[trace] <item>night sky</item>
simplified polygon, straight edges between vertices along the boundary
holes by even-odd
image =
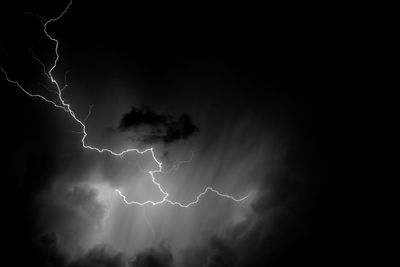
[[[336,222],[331,220],[330,186],[327,150],[328,137],[325,133],[335,102],[331,61],[335,56],[331,40],[326,38],[327,28],[293,6],[281,8],[270,5],[195,2],[182,4],[113,1],[93,4],[74,1],[63,17],[47,26],[49,34],[58,40],[60,59],[52,74],[61,86],[68,84],[62,96],[80,120],[87,116],[87,145],[121,151],[130,148],[152,148],[167,171],[155,175],[173,202],[190,203],[208,186],[238,198],[251,194],[245,201],[235,202],[208,192],[192,207],[182,208],[164,203],[157,206],[127,205],[114,189],[120,189],[130,201],[162,200],[162,196],[146,172],[158,168],[150,154],[132,153],[119,157],[83,149],[81,129],[69,114],[39,99],[31,98],[1,75],[3,154],[2,230],[3,259],[15,266],[108,266],[208,266],[333,266],[342,252],[336,245]],[[54,44],[44,35],[39,17],[27,14],[39,14],[44,21],[59,16],[69,1],[29,1],[10,1],[1,7],[1,64],[11,79],[20,82],[26,90],[56,101],[55,87],[43,73],[42,66],[33,59],[32,54],[50,68],[55,59]]]

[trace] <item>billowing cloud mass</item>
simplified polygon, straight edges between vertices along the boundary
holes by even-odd
[[[168,247],[163,243],[162,243],[157,247],[148,249],[135,255],[132,261],[130,266],[135,267],[171,267],[175,266],[173,263],[173,256]]]
[[[2,197],[3,262],[11,262],[10,266],[71,267],[197,267],[326,266],[340,247],[331,242],[336,228],[325,221],[325,214],[333,211],[324,203],[325,192],[320,192],[326,173],[320,147],[324,148],[321,126],[327,118],[323,112],[332,98],[332,90],[324,90],[325,81],[310,82],[307,78],[317,76],[322,65],[313,63],[314,69],[307,68],[307,63],[312,61],[312,53],[322,41],[306,44],[303,28],[300,36],[271,47],[275,38],[259,33],[270,32],[260,18],[266,17],[264,8],[251,7],[251,21],[242,16],[243,5],[235,12],[222,9],[214,23],[207,12],[192,8],[200,14],[191,24],[178,8],[154,14],[154,7],[140,8],[145,2],[119,1],[89,3],[75,0],[64,17],[49,24],[48,33],[57,38],[59,58],[52,74],[62,84],[69,82],[62,95],[77,117],[85,123],[86,137],[79,124],[61,109],[57,109],[38,98],[32,98],[0,75],[3,104],[0,108],[4,119],[4,151]],[[26,13],[43,15],[44,20],[57,17],[65,6],[62,0],[44,4],[39,1],[29,1],[28,6],[17,1],[10,1],[11,9],[1,8],[0,19],[5,26],[1,46],[5,52],[0,59],[10,78],[17,80],[31,93],[42,93],[55,101],[59,101],[54,91],[54,85],[43,71],[51,68],[56,56],[54,52],[55,43],[44,35],[40,19]],[[168,199],[185,204],[193,201],[208,186],[238,199],[249,194],[245,201],[236,202],[209,191],[200,197],[196,205],[185,208],[164,203],[160,205],[128,205],[114,189],[119,189],[129,201],[160,201],[163,197],[160,187],[168,194]],[[152,154],[131,152],[116,156],[106,152],[110,150],[117,152],[143,147],[151,147],[164,168],[152,177],[149,172],[159,167]],[[180,28],[169,24],[175,17],[184,31],[173,33]],[[304,42],[304,49],[294,49],[288,46]],[[82,137],[86,144],[100,149],[92,150],[82,147]],[[204,5],[207,10],[217,10],[212,6]],[[28,47],[34,51],[37,59],[33,58]],[[254,15],[255,10],[261,10],[262,14]],[[342,186],[342,177],[336,181]]]
[[[186,113],[178,117],[170,116],[172,115],[159,114],[147,107],[138,108],[132,107],[131,111],[123,116],[120,122],[118,129],[121,131],[131,130],[134,134],[132,140],[137,142],[152,143],[162,142],[169,143],[182,139],[186,139],[200,130],[192,123],[191,119]]]
[[[125,267],[126,259],[124,254],[116,252],[112,248],[105,244],[97,245],[90,249],[86,254],[79,258],[74,260],[68,264],[68,267],[95,267],[99,266],[110,267]]]
[[[310,230],[305,227],[308,219],[301,216],[301,212],[308,212],[304,207],[304,198],[295,190],[304,183],[304,175],[298,168],[307,164],[295,156],[294,158],[286,158],[285,164],[270,173],[263,183],[259,185],[258,191],[244,217],[237,222],[229,221],[222,230],[211,230],[211,235],[204,235],[202,242],[191,240],[191,245],[187,246],[176,252],[165,241],[157,242],[151,247],[132,253],[120,251],[105,243],[94,245],[81,255],[71,258],[60,247],[60,241],[56,234],[52,233],[43,235],[40,239],[44,262],[55,267],[90,267],[94,266],[119,267],[217,267],[226,266],[233,267],[262,266],[266,265],[273,266],[288,266],[305,257],[312,257],[314,252],[308,249],[307,244],[302,244],[304,237],[308,235]],[[69,191],[68,196],[74,204],[83,208],[91,204],[96,191],[85,186],[74,187]],[[283,166],[292,160],[298,161],[290,170]],[[168,222],[162,221],[162,227],[166,227]],[[89,214],[92,209],[86,209]],[[287,258],[287,253],[293,256]],[[184,220],[185,216],[179,219]]]
[[[144,250],[134,255],[129,255],[117,251],[107,244],[100,244],[96,245],[80,256],[70,259],[60,247],[59,237],[53,232],[42,234],[37,243],[37,253],[41,257],[37,257],[38,261],[34,262],[39,266],[56,267],[172,267],[176,266],[171,252],[165,242],[161,242],[158,246]]]
[[[73,187],[67,194],[66,201],[71,204],[76,206],[83,211],[83,212],[97,221],[101,220],[105,215],[106,210],[105,206],[98,202],[97,199],[98,195],[98,191],[94,188],[90,188],[87,184],[81,186],[75,185]]]

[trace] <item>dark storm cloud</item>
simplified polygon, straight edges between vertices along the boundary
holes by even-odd
[[[157,248],[151,248],[137,254],[134,259],[131,263],[130,267],[172,267],[173,265],[173,258],[172,254],[168,248],[163,244],[162,244]]]
[[[103,245],[95,246],[79,258],[68,264],[65,256],[61,251],[59,243],[63,244],[65,235],[60,231],[60,240],[55,233],[45,234],[40,241],[41,253],[21,256],[21,250],[28,254],[31,248],[27,241],[30,233],[26,229],[38,222],[32,219],[37,214],[39,209],[44,209],[46,225],[49,221],[62,221],[60,228],[73,230],[73,240],[78,236],[85,238],[86,233],[91,231],[91,223],[103,217],[105,211],[96,200],[96,193],[91,189],[79,186],[71,188],[64,200],[65,194],[54,196],[41,203],[42,207],[36,206],[31,211],[27,212],[27,204],[32,203],[35,196],[47,188],[54,180],[57,173],[62,174],[66,170],[58,166],[68,164],[76,167],[77,160],[66,159],[58,156],[68,154],[65,149],[60,149],[61,138],[55,138],[51,136],[60,136],[60,133],[54,130],[49,131],[49,125],[53,125],[55,120],[43,120],[49,117],[49,113],[54,114],[47,108],[43,109],[37,108],[37,102],[27,97],[16,97],[8,93],[4,98],[10,104],[19,103],[18,109],[6,107],[3,114],[9,114],[10,110],[14,111],[13,116],[6,116],[6,123],[12,131],[5,131],[7,136],[7,151],[11,152],[16,155],[27,153],[27,160],[14,157],[12,164],[5,164],[10,175],[6,182],[6,188],[10,188],[4,193],[8,196],[3,203],[14,203],[6,206],[2,214],[7,214],[10,220],[6,220],[9,227],[2,227],[13,237],[6,239],[6,257],[10,250],[18,250],[18,260],[29,263],[27,264],[18,263],[10,265],[33,266],[55,266],[59,267],[68,266],[80,267],[103,266],[113,267],[126,266],[171,266],[173,262],[172,255],[167,249],[151,248],[139,253],[135,257],[126,259],[125,265],[121,265],[125,256]],[[277,175],[275,181],[280,180],[273,185],[267,184],[258,189],[259,197],[252,207],[253,213],[243,221],[230,227],[228,234],[223,236],[218,235],[212,236],[204,247],[198,248],[196,252],[185,254],[187,264],[181,265],[185,267],[196,266],[275,266],[273,262],[281,262],[281,266],[285,262],[293,260],[289,263],[296,263],[299,254],[304,254],[308,264],[310,258],[315,258],[318,253],[317,247],[322,247],[325,241],[307,248],[307,244],[296,245],[302,232],[299,228],[302,223],[301,204],[296,205],[292,203],[304,203],[295,194],[300,191],[304,192],[300,184],[295,183],[293,179],[286,172],[286,175]],[[131,138],[146,143],[159,142],[169,143],[182,139],[188,138],[198,131],[197,127],[193,125],[187,114],[177,117],[159,114],[146,108],[132,108],[132,111],[124,116],[121,121],[118,129],[124,132],[131,130],[136,135]],[[115,42],[113,37],[104,38],[104,29],[108,28],[113,32],[119,28],[124,32],[126,27],[108,27],[111,20],[103,20],[104,14],[114,13],[109,11],[110,5],[105,5],[105,12],[96,12],[101,19],[87,19],[87,13],[76,7],[74,1],[73,14],[82,13],[85,21],[94,21],[91,31],[86,31],[83,24],[75,20],[77,16],[69,16],[75,19],[74,24],[83,30],[75,31],[64,23],[69,13],[63,18],[63,22],[53,24],[55,28],[59,28],[57,36],[63,32],[62,27],[66,25],[64,32],[74,38],[71,42],[63,38],[59,49],[70,48],[73,43],[85,44],[90,48],[77,54],[76,58],[70,56],[77,51],[60,50],[60,55],[63,55],[58,67],[65,68],[69,67],[65,61],[81,58],[76,65],[86,62],[84,69],[92,70],[96,62],[101,62],[97,68],[106,71],[105,65],[114,66],[110,64],[105,64],[99,60],[90,60],[87,51],[93,51],[95,55],[100,54],[98,50],[92,48],[95,42],[88,33],[99,30],[103,39],[108,39],[120,46],[122,42]],[[222,112],[230,108],[229,103],[236,108],[253,104],[252,100],[247,100],[246,95],[254,96],[253,92],[246,89],[234,88],[228,87],[229,96],[238,100],[226,101],[226,94],[221,90],[218,94],[224,97],[218,98],[214,97],[211,106],[221,102]],[[271,54],[276,54],[281,65],[293,66],[292,62],[285,60],[291,56],[283,58],[273,49],[269,49],[261,42],[253,42],[237,33],[236,27],[233,27],[234,34],[232,40],[245,40],[252,48],[236,46],[234,41],[231,46],[230,40],[226,43],[221,44],[216,48],[222,51],[235,52],[242,50],[246,53],[255,50],[252,44],[258,44],[262,51],[271,51]],[[140,49],[133,49],[128,41],[126,46],[128,49],[120,49],[123,58],[130,62],[136,59],[126,55],[126,51],[139,51],[143,55],[143,62],[150,65],[156,65],[156,71],[160,67],[153,61],[149,62],[148,54],[153,55],[158,49],[147,49],[148,53],[142,53]],[[277,105],[284,110],[288,109],[289,105],[282,105],[281,100],[275,101],[269,100],[260,93],[253,97],[262,104],[260,110],[264,111],[265,106]],[[257,67],[250,68],[247,59],[241,61],[232,58],[233,63],[239,61],[244,66],[245,72],[255,76],[260,73]],[[156,72],[151,67],[148,72],[135,73],[136,77],[144,76],[149,80],[159,81],[161,77],[149,75]],[[15,34],[9,36],[25,36],[26,29],[31,29],[18,22],[22,29],[9,27]],[[270,64],[273,70],[277,69],[275,65],[270,63],[269,57],[260,57],[254,52],[254,58],[260,61],[262,65]],[[184,102],[188,99],[168,90],[163,90],[163,94],[168,95],[172,98],[177,98],[179,102]],[[50,58],[49,53],[55,55],[52,51],[54,44],[47,40],[53,46],[48,49],[43,45],[43,50],[44,60]],[[31,34],[37,36],[43,36],[41,27],[35,27]],[[199,48],[208,43],[213,44],[220,43],[212,38],[199,44]],[[94,71],[82,72],[86,76],[87,72],[97,80],[101,75]],[[56,9],[48,7],[46,14],[52,14],[48,17],[55,17]],[[140,39],[156,44],[151,38],[139,38],[135,37],[135,44]],[[280,121],[278,112],[267,112],[268,116],[275,117]],[[33,258],[40,256],[44,259],[42,263],[37,265]],[[208,53],[212,48],[202,52],[209,58],[213,58],[214,54]],[[222,114],[216,114],[215,119],[221,121],[226,118]],[[15,170],[20,170],[22,179],[13,179],[17,176]],[[166,46],[162,46],[168,56],[173,54]],[[308,62],[310,59],[310,54],[300,49],[302,55],[306,55]],[[98,89],[97,85],[93,86],[100,94],[104,94],[105,89]],[[295,158],[301,163],[301,158],[308,158],[303,152],[300,157]],[[116,11],[117,17],[130,19],[132,16],[122,16]],[[317,90],[331,92],[330,90],[324,90],[322,82]],[[81,148],[80,143],[74,142],[71,147]],[[283,51],[285,55],[293,48],[289,46]],[[235,76],[242,80],[243,75],[238,71]],[[15,134],[19,133],[27,133],[26,129],[35,129],[35,131],[29,131],[27,135]],[[203,99],[195,97],[193,102],[197,101],[201,103]],[[126,36],[116,31],[115,37]],[[12,41],[15,46],[15,38],[2,38]],[[101,21],[105,23],[105,27],[96,25]],[[159,97],[158,101],[168,102],[165,98]],[[40,66],[34,66],[37,72],[41,72]],[[210,131],[211,141],[215,134],[214,131]],[[298,88],[303,95],[309,92]],[[83,32],[81,36],[69,33]],[[304,63],[300,60],[292,60],[298,64]],[[295,38],[286,43],[293,45]],[[288,266],[297,266],[300,264],[284,264]],[[176,52],[187,44],[183,42],[184,46],[176,48]],[[317,266],[326,265],[325,262],[320,262]],[[4,16],[5,20],[10,25],[8,17]],[[25,43],[21,43],[24,48],[29,47]],[[72,101],[75,106],[81,102]],[[27,121],[26,114],[32,114]],[[214,146],[214,142],[208,142],[210,146]],[[82,164],[87,164],[87,160],[82,160]],[[46,227],[47,232],[54,227]],[[167,78],[174,76],[166,73]],[[134,71],[126,70],[130,75]],[[308,74],[308,70],[299,73]],[[255,31],[255,36],[262,36]],[[9,92],[13,92],[16,90],[3,90]],[[25,66],[16,63],[17,67]],[[147,69],[140,66],[136,69]],[[159,39],[159,35],[151,34]],[[269,42],[275,38],[267,38]],[[64,73],[58,69],[56,73]],[[159,95],[158,89],[154,95]],[[303,110],[294,108],[297,112]],[[61,124],[66,124],[60,118]],[[66,187],[72,184],[68,181]],[[132,9],[126,8],[127,13]],[[153,32],[145,29],[144,32]],[[114,52],[118,49],[109,49]],[[25,104],[35,103],[31,106]],[[89,11],[93,8],[90,4]],[[323,103],[325,98],[320,98]],[[97,42],[102,46],[103,42]],[[319,69],[325,69],[318,65]],[[64,125],[61,131],[65,131]],[[21,184],[13,184],[17,181]],[[119,5],[112,6],[121,8]],[[216,35],[221,36],[219,31]],[[252,27],[241,27],[245,29]],[[77,152],[72,155],[76,157]],[[65,6],[61,3],[62,7],[58,11]],[[307,127],[301,124],[302,128]],[[199,79],[195,79],[196,84]],[[243,105],[242,100],[246,100]],[[61,190],[63,194],[66,190]],[[83,228],[83,224],[88,225]],[[189,31],[196,33],[198,31]],[[176,45],[172,43],[171,47]],[[303,70],[307,68],[302,66]],[[22,167],[24,163],[26,168]],[[120,23],[116,25],[124,25]],[[144,73],[148,75],[140,75]],[[327,231],[331,231],[330,227]],[[305,263],[306,261],[299,261]]]
[[[38,263],[38,266],[42,266],[42,265],[50,267],[57,267],[55,266],[63,267],[67,264],[67,259],[65,255],[61,250],[59,244],[59,238],[57,234],[53,232],[49,232],[44,234],[40,236],[38,241],[37,251],[35,258],[30,259],[36,261],[32,261]]]
[[[123,253],[118,253],[109,246],[104,244],[97,245],[92,248],[83,255],[73,260],[69,260],[66,254],[60,247],[58,235],[53,232],[42,234],[37,243],[38,252],[35,259],[37,266],[60,267],[96,267],[100,266],[107,267],[126,267],[127,259]]]
[[[53,232],[42,234],[37,243],[38,253],[36,254],[38,266],[59,267],[131,267],[173,267],[173,257],[169,248],[162,243],[156,247],[147,249],[132,256],[126,254],[115,250],[110,246],[106,244],[99,244],[88,250],[86,253],[79,257],[69,261],[67,255],[61,250],[59,242],[59,237]]]
[[[118,129],[121,131],[134,130],[135,132],[135,137],[131,138],[135,141],[150,143],[162,142],[169,143],[179,140],[188,138],[194,134],[199,130],[192,122],[190,117],[186,114],[176,117],[169,115],[159,114],[147,107],[140,108],[132,107],[132,110],[128,113],[124,115],[120,122]]]

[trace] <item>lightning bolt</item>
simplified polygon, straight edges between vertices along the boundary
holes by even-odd
[[[166,203],[183,208],[187,208],[199,202],[200,198],[208,192],[212,192],[223,198],[226,198],[236,202],[242,201],[249,197],[250,193],[241,198],[236,198],[230,195],[221,193],[211,187],[206,187],[203,192],[198,195],[194,201],[185,204],[168,199],[169,195],[162,187],[160,183],[156,181],[155,174],[163,172],[162,167],[162,163],[156,157],[153,148],[149,148],[144,150],[140,150],[135,148],[131,148],[118,152],[113,151],[109,149],[96,147],[89,145],[85,142],[87,135],[85,122],[91,111],[91,106],[88,115],[82,120],[80,120],[71,108],[70,104],[66,103],[62,96],[63,90],[69,85],[65,84],[62,88],[52,75],[53,70],[57,67],[57,63],[60,57],[58,51],[59,41],[50,35],[47,30],[49,23],[55,22],[62,18],[72,4],[72,0],[71,0],[67,6],[58,17],[47,20],[46,22],[39,16],[44,33],[48,39],[55,43],[55,49],[54,49],[56,57],[51,68],[47,69],[45,65],[31,50],[33,59],[37,61],[41,66],[44,74],[56,87],[57,102],[49,99],[39,94],[33,94],[26,90],[19,82],[12,80],[2,66],[1,70],[4,74],[7,81],[15,85],[26,94],[31,97],[40,99],[52,105],[57,108],[61,109],[68,113],[80,126],[82,130],[78,133],[83,134],[81,141],[82,148],[95,151],[99,153],[108,153],[114,156],[122,157],[123,155],[134,152],[140,154],[150,153],[153,159],[157,164],[159,168],[147,172],[150,176],[154,185],[158,187],[159,191],[164,195],[160,201],[154,201],[148,200],[143,202],[133,201],[128,201],[126,196],[118,189],[114,189],[127,205],[135,204],[142,206],[149,204],[154,205],[158,205]]]

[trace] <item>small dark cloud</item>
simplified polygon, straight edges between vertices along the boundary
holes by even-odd
[[[199,130],[192,122],[190,117],[186,114],[176,117],[169,115],[159,114],[147,107],[137,108],[133,106],[131,111],[123,116],[117,129],[121,131],[133,130],[136,136],[132,137],[133,141],[137,141],[147,143],[155,143],[159,142],[170,143],[179,140],[188,138],[194,134]]]

